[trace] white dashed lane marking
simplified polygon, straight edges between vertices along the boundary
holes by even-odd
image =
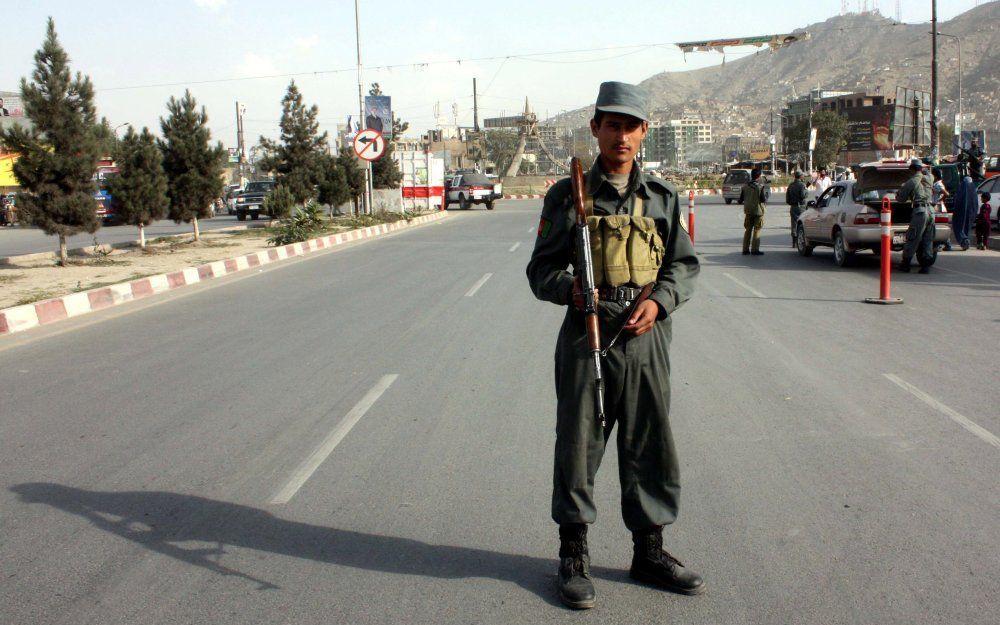
[[[472,297],[485,283],[493,274],[491,273],[487,273],[464,295],[467,297]]]
[[[509,250],[509,252],[513,252],[520,246],[520,242],[516,242]]]
[[[723,272],[722,274],[738,285],[742,287],[759,298],[767,299],[767,296],[735,277],[728,273]]]
[[[1000,438],[956,411],[942,403],[923,391],[893,374],[883,373],[885,377],[894,383],[915,396],[930,406],[947,416],[980,439],[1000,450]]]
[[[382,377],[376,385],[355,405],[305,461],[298,467],[289,480],[275,495],[270,501],[273,506],[287,503],[327,458],[348,433],[397,378],[398,374],[389,374]]]

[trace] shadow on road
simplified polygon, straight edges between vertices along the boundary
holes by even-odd
[[[447,579],[488,578],[515,583],[554,606],[559,606],[554,587],[555,560],[451,545],[437,545],[400,537],[382,536],[307,524],[280,518],[256,508],[189,495],[166,492],[113,492],[91,491],[49,483],[25,483],[10,488],[26,503],[41,503],[84,518],[96,527],[159,553],[222,575],[240,577],[258,584],[258,590],[281,588],[278,584],[226,566],[220,562],[227,545],[372,571]],[[625,573],[617,570],[593,568],[595,576],[625,582]],[[215,543],[214,549],[186,548],[178,545],[188,541]]]

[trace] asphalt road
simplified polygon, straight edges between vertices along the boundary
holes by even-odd
[[[0,228],[0,257],[53,251],[58,252],[59,246],[57,237],[46,235],[36,228],[7,228]],[[100,244],[111,244],[137,241],[139,232],[134,226],[123,225],[102,227],[93,235],[84,233],[67,238],[67,245],[69,249],[93,246],[95,237]],[[172,220],[161,220],[146,227],[146,238],[150,240],[164,236],[189,233],[193,231],[192,225],[188,223],[175,224]],[[245,222],[238,222],[235,216],[222,214],[210,219],[199,220],[200,231],[212,230],[235,226]]]
[[[554,433],[553,346],[562,310],[532,298],[525,277],[540,201],[500,202],[496,211],[456,212],[443,222],[9,337],[0,345],[0,623],[665,623],[996,623],[1000,577],[1000,386],[996,385],[1000,284],[997,256],[987,252],[943,253],[932,275],[897,276],[893,290],[906,304],[889,308],[860,303],[877,292],[878,265],[870,258],[847,270],[836,268],[828,250],[803,259],[790,248],[786,213],[775,208],[764,233],[764,257],[740,256],[740,208],[699,200],[696,227],[703,268],[699,294],[674,316],[672,420],[685,484],[680,519],[666,531],[666,547],[707,579],[706,595],[686,598],[631,583],[626,574],[632,545],[619,517],[616,454],[610,448],[598,479],[599,518],[590,535],[599,607],[579,614],[561,608],[553,588],[558,536],[548,514]]]

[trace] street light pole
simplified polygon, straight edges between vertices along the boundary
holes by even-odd
[[[770,111],[770,130],[769,139],[771,155],[771,167],[772,175],[775,175],[776,171],[776,144],[774,132],[774,120],[773,105]]]
[[[808,171],[810,176],[812,176],[813,168],[813,150],[812,139],[813,125],[812,121],[813,117],[813,91],[810,89],[809,100],[809,110],[808,123],[809,129],[807,137],[808,157]]]
[[[937,31],[936,0],[932,0],[932,44],[931,67],[931,100],[930,123],[930,153],[932,157],[937,157],[938,147],[937,94]]]
[[[355,0],[356,32],[357,60],[358,87],[359,99],[359,116],[358,125],[359,129],[367,127],[364,109],[363,96],[362,65],[361,59],[360,36],[359,7],[358,0]],[[366,161],[365,174],[365,193],[363,194],[362,213],[366,214],[371,212],[372,181],[372,167],[370,161]]]
[[[964,122],[963,111],[963,75],[962,54],[961,37],[938,32],[938,35],[955,39],[958,45],[959,82],[958,83],[959,90],[958,97],[958,118],[959,122],[954,129],[955,133],[960,135]]]

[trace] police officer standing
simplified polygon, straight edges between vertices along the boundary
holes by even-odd
[[[794,180],[789,186],[786,191],[786,203],[789,205],[791,228],[792,247],[796,247],[796,238],[797,220],[804,210],[806,204],[807,192],[806,185],[801,181],[802,172],[797,169],[794,173]]]
[[[633,538],[632,578],[675,592],[698,595],[705,588],[702,578],[663,550],[662,528],[676,519],[680,494],[679,469],[670,426],[669,347],[673,312],[691,297],[699,264],[682,219],[677,189],[667,181],[644,175],[634,159],[648,130],[647,98],[642,87],[618,82],[604,82],[600,88],[591,127],[601,153],[587,175],[585,195],[599,305],[600,330],[605,343],[621,329],[623,338],[605,353],[602,363],[606,385],[605,425],[598,420],[594,403],[592,362],[588,352],[580,280],[567,270],[571,264],[576,268],[574,236],[575,215],[569,178],[559,181],[546,194],[532,258],[526,268],[530,285],[537,298],[568,308],[557,339],[555,359],[557,414],[551,518],[559,525],[559,595],[565,606],[588,609],[596,603],[587,543],[587,526],[595,521],[594,479],[616,423],[622,517]],[[653,284],[652,295],[629,312],[646,284]]]
[[[911,260],[916,252],[918,261],[921,266],[919,273],[926,275],[929,271],[929,265],[933,256],[933,243],[935,232],[932,198],[932,178],[922,172],[924,165],[919,159],[915,158],[910,161],[909,168],[914,175],[903,184],[896,194],[896,201],[901,203],[910,202],[913,207],[899,270],[909,273]]]
[[[751,174],[751,182],[747,184],[743,192],[744,200],[743,204],[745,217],[744,225],[745,231],[743,239],[742,250],[743,255],[761,255],[765,253],[760,251],[760,232],[763,227],[767,201],[769,197],[769,190],[766,185],[761,183],[761,169],[752,169]]]

